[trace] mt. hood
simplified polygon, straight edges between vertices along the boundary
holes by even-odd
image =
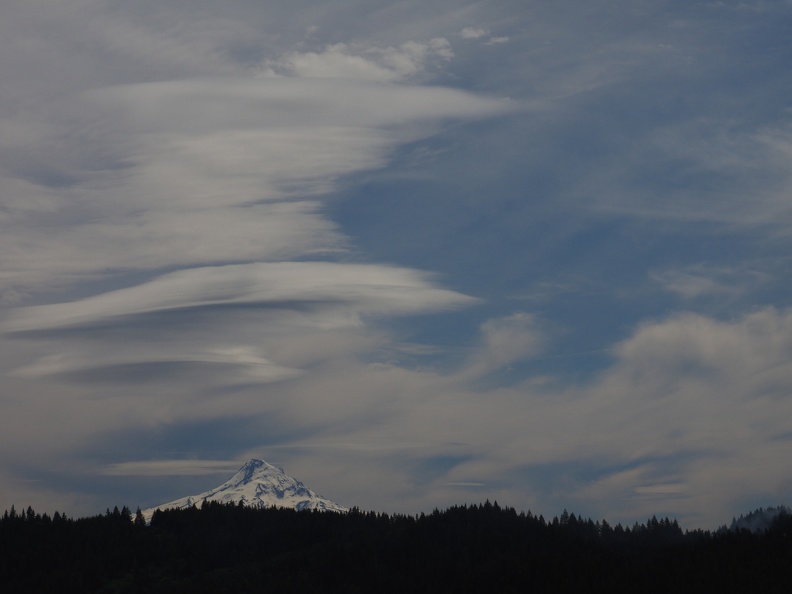
[[[189,496],[156,506],[142,512],[148,523],[156,509],[185,509],[195,505],[199,507],[203,501],[242,504],[248,507],[262,508],[275,506],[300,510],[312,510],[346,512],[347,509],[330,500],[323,498],[300,482],[287,475],[283,470],[260,459],[252,459],[243,465],[233,477],[218,487],[197,495]]]

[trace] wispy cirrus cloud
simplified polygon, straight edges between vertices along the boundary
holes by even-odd
[[[7,288],[69,282],[114,270],[159,268],[209,262],[272,260],[335,251],[344,247],[344,239],[322,214],[315,198],[334,190],[340,176],[385,165],[389,154],[399,144],[431,133],[431,128],[417,123],[452,117],[485,117],[513,109],[509,104],[448,89],[401,86],[390,88],[370,84],[315,80],[251,79],[195,80],[113,87],[87,93],[80,122],[91,116],[108,123],[97,131],[112,159],[104,169],[89,173],[75,171],[75,181],[56,192],[50,187],[44,171],[30,171],[24,183],[10,175],[13,190],[0,244],[6,255],[1,279]]]
[[[694,265],[681,269],[673,269],[650,272],[650,278],[665,290],[678,295],[683,298],[688,299],[716,296],[736,297],[748,291],[755,290],[771,280],[772,275],[758,266],[720,267],[714,268],[698,265]]]
[[[455,56],[447,39],[439,37],[425,42],[406,42],[396,47],[380,47],[341,43],[331,44],[318,51],[301,52],[297,51],[288,52],[278,58],[265,61],[262,71],[269,74],[279,74],[315,78],[333,78],[371,81],[376,82],[393,82],[402,81],[419,74],[423,73],[432,60],[448,61]]]
[[[174,460],[163,460],[128,462],[108,465],[101,472],[108,476],[193,476],[226,474],[235,472],[246,461],[202,460],[191,460],[178,459]]]

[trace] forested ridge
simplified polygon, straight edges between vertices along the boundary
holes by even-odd
[[[157,511],[148,527],[140,514],[117,508],[95,517],[78,519],[11,509],[0,520],[0,591],[6,594],[21,592],[214,592],[539,592],[586,591],[595,586],[621,592],[721,591],[792,592],[792,515],[783,507],[762,532],[734,529],[684,531],[675,520],[653,518],[629,528],[584,518],[566,512],[550,520],[488,502],[412,516],[365,512],[355,508],[346,514],[251,508],[213,503],[190,509]]]

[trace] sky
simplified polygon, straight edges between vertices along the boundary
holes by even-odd
[[[0,509],[27,507],[79,517],[123,505],[145,508],[219,485],[250,457],[264,458],[340,505],[392,513],[414,513],[488,500],[550,517],[564,510],[628,525],[655,515],[678,518],[684,527],[713,529],[756,507],[792,503],[792,81],[792,1],[292,0],[157,0],[4,0],[0,15]]]

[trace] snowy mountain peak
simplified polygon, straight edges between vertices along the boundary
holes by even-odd
[[[244,464],[240,469],[228,482],[238,485],[247,484],[258,478],[280,474],[286,475],[283,469],[274,466],[261,459],[252,459]]]
[[[283,470],[260,459],[252,459],[246,463],[227,481],[220,486],[200,494],[181,498],[149,509],[142,512],[148,522],[156,509],[183,509],[195,505],[200,506],[203,501],[214,501],[237,504],[241,502],[246,506],[259,508],[276,506],[301,510],[313,510],[347,512],[346,508],[320,496],[299,481],[287,475]]]

